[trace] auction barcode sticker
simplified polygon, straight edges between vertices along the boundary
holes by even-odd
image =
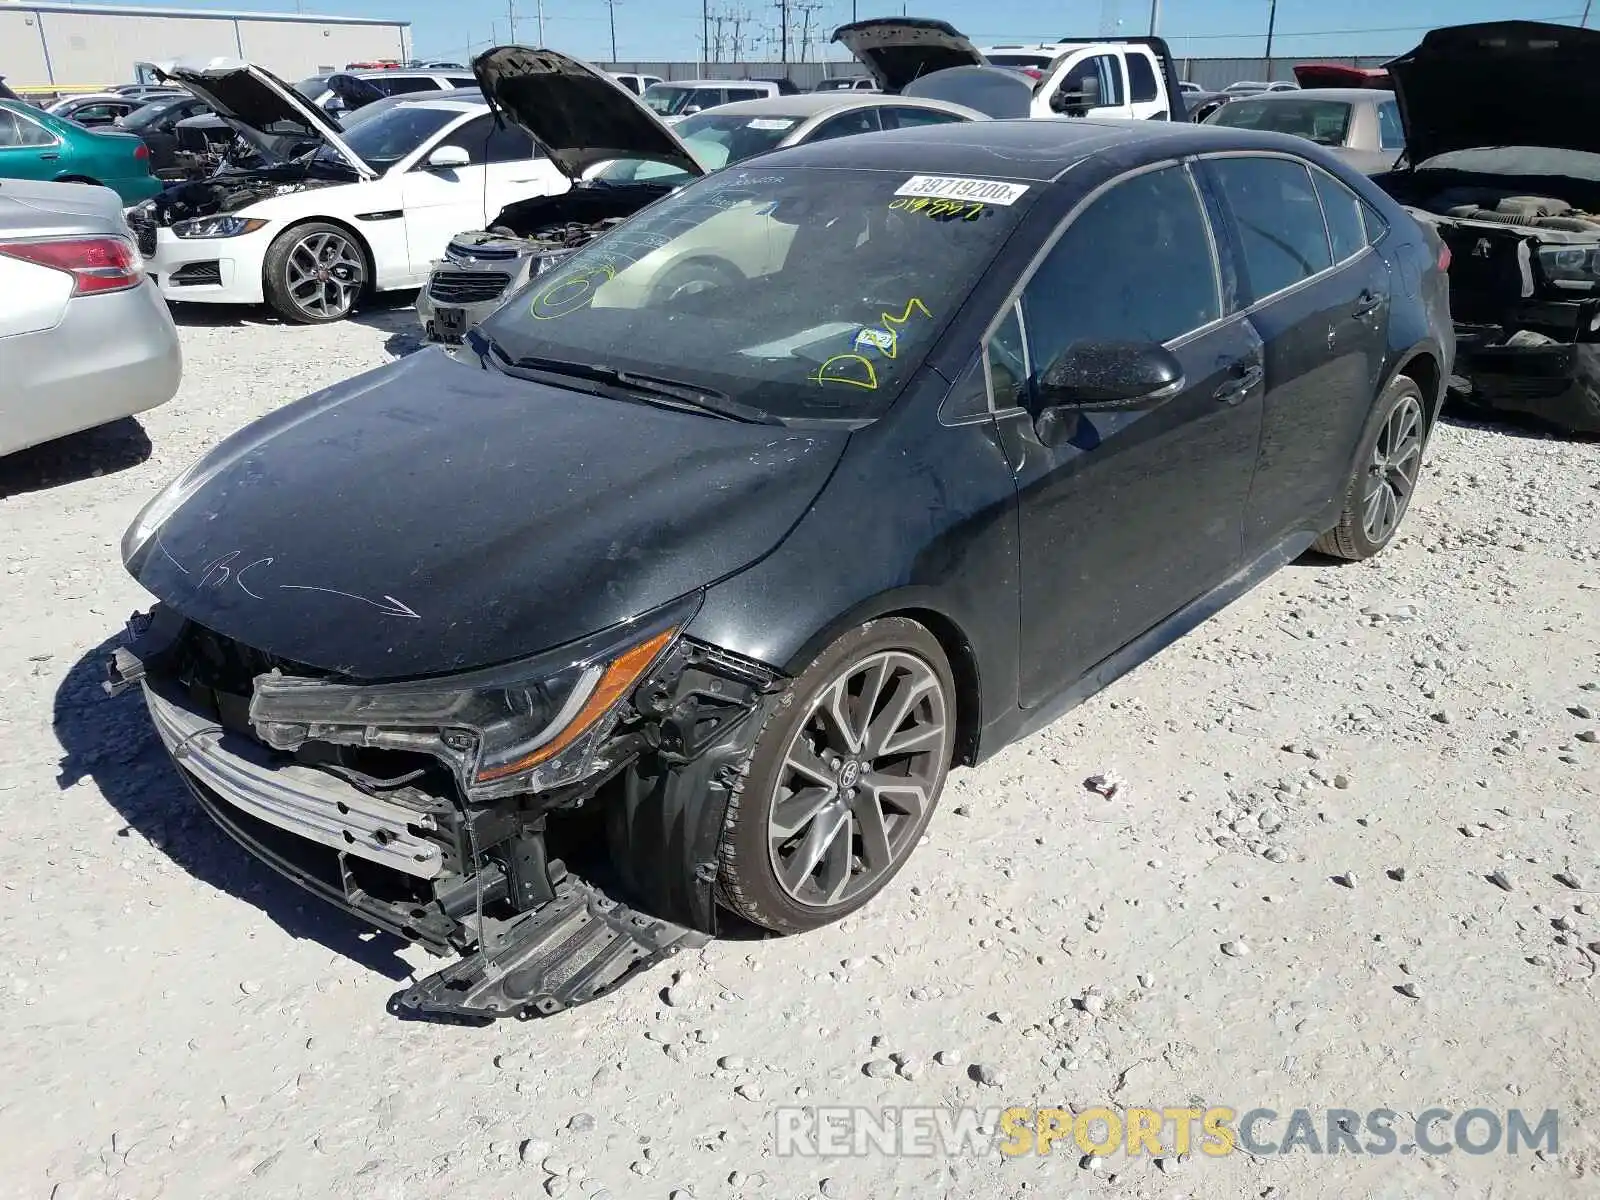
[[[1029,185],[982,179],[918,175],[910,178],[896,190],[895,195],[970,201],[1010,206],[1028,190]]]

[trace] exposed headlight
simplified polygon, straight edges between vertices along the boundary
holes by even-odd
[[[614,725],[622,702],[674,643],[698,603],[698,597],[573,647],[515,664],[441,679],[365,686],[271,673],[257,678],[250,706],[250,721],[263,740],[278,749],[293,750],[309,740],[431,753],[451,766],[467,798],[477,801],[518,793],[546,791],[596,774],[612,765],[597,754]]]
[[[1540,269],[1545,279],[1551,286],[1566,290],[1590,291],[1600,284],[1600,246],[1541,246],[1537,253]]]
[[[175,236],[184,239],[230,238],[254,232],[269,224],[265,219],[239,217],[234,215],[215,215],[186,220],[174,223],[171,228]]]

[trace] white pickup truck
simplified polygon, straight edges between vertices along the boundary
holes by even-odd
[[[884,91],[959,102],[998,118],[1036,117],[1041,118],[1080,117],[1166,120],[1185,120],[1187,116],[1173,58],[1165,41],[1155,36],[1088,40],[1069,39],[1026,47],[1029,61],[1018,66],[1012,61],[1018,48],[1009,46],[992,61],[953,26],[939,20],[906,17],[868,19],[839,27],[831,39],[845,46],[870,72]]]

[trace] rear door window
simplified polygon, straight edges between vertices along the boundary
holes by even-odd
[[[1332,266],[1332,257],[1327,229],[1310,171],[1305,164],[1285,158],[1230,157],[1206,161],[1235,223],[1247,273],[1250,299],[1255,302],[1302,281]]]
[[[1396,102],[1389,101],[1378,104],[1378,114],[1380,141],[1380,147],[1385,150],[1402,150],[1405,144],[1403,127],[1401,123]]]
[[[1159,98],[1159,90],[1150,59],[1141,53],[1130,52],[1127,57],[1131,99],[1134,103],[1155,101]]]
[[[438,83],[432,77],[379,77],[368,81],[386,95],[406,94],[430,90],[438,90]]]

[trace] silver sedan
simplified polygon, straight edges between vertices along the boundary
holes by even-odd
[[[1321,88],[1272,92],[1229,101],[1207,117],[1204,123],[1237,128],[1249,128],[1300,136],[1328,147],[1362,173],[1373,174],[1390,169],[1404,146],[1404,135],[1395,98],[1392,91],[1358,88]]]
[[[116,193],[100,186],[0,180],[0,457],[17,450],[138,413],[166,402],[175,394],[181,377],[181,354],[175,327],[164,300],[146,275]]]

